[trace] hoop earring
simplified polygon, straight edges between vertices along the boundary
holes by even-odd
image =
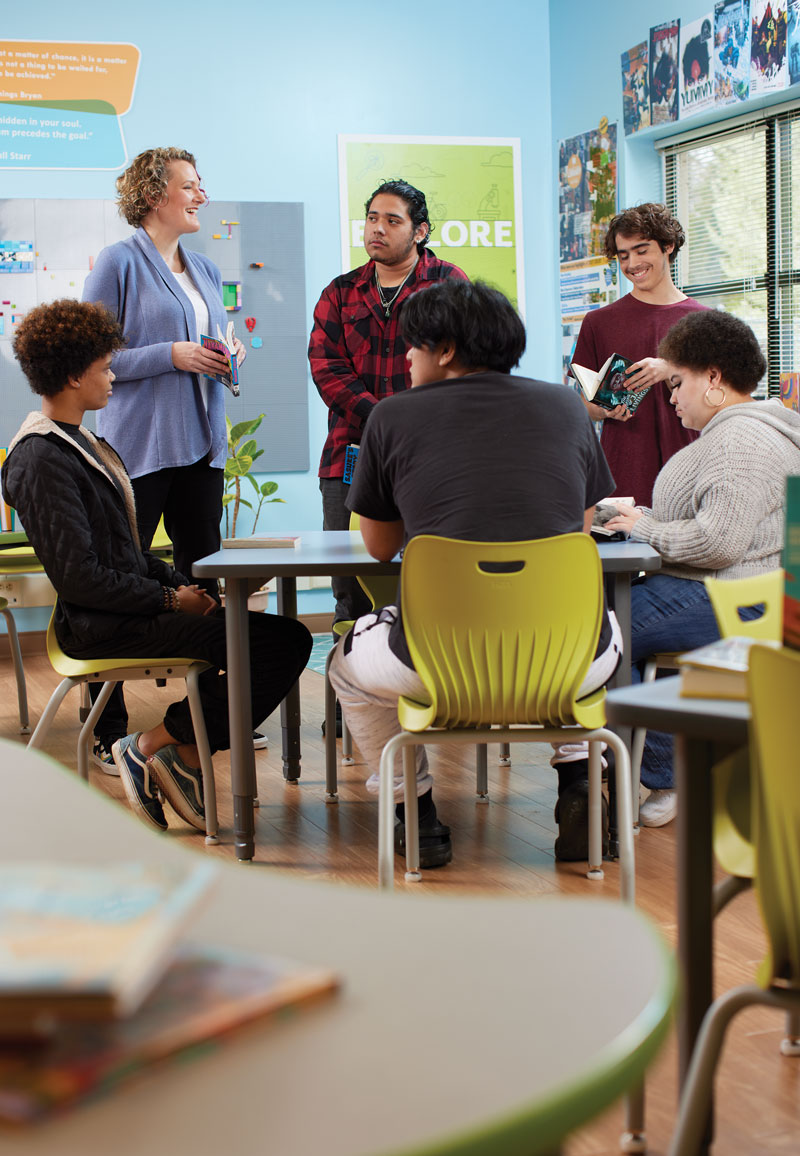
[[[726,399],[726,394],[724,388],[718,385],[709,385],[703,396],[706,404],[713,408],[718,408],[722,406]],[[714,391],[718,391],[721,395],[720,401],[712,401],[708,395]]]

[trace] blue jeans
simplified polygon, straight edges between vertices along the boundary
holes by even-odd
[[[646,660],[655,653],[685,651],[705,644],[720,638],[715,616],[703,582],[663,575],[656,573],[631,588],[631,655],[633,684],[641,681]],[[674,786],[673,767],[673,741],[671,735],[648,730],[641,767],[641,782],[650,789],[669,789]]]

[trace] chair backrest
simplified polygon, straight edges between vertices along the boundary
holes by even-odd
[[[396,604],[398,594],[398,579],[396,575],[381,575],[357,576],[357,581],[370,599],[373,609],[378,609],[384,606]],[[349,526],[351,531],[360,529],[360,518],[358,514],[351,512]]]
[[[402,612],[405,632],[413,662],[431,697],[430,726],[475,726],[539,723],[554,726],[576,723],[575,696],[595,654],[603,608],[601,563],[596,546],[589,534],[575,533],[533,541],[502,543],[462,541],[426,535],[413,538],[405,548],[401,574]]]
[[[750,653],[749,684],[751,709],[750,740],[754,798],[753,819],[756,849],[756,886],[770,949],[759,973],[759,980],[765,986],[774,978],[800,988],[800,776],[796,772],[796,756],[800,740],[800,713],[797,706],[800,695],[800,653],[755,646]]]
[[[36,556],[33,548],[29,545],[27,535],[20,531],[2,531],[0,535],[0,573],[39,573],[43,571],[43,567]]]
[[[738,635],[779,641],[782,636],[784,579],[784,571],[780,569],[746,578],[728,580],[707,578],[704,581],[722,638]],[[764,604],[764,611],[757,619],[741,620],[738,609]]]

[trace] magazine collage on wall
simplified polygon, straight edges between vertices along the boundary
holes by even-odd
[[[624,129],[626,136],[647,128],[689,118],[716,106],[731,105],[800,83],[800,0],[717,0],[712,12],[688,23],[675,19],[651,27],[649,37],[621,55]]]

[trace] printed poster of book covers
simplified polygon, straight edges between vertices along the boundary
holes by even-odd
[[[651,27],[649,37],[621,55],[624,131],[627,136],[644,128],[685,119],[715,106],[729,105],[800,82],[800,0],[716,0],[713,11],[688,23],[676,19]]]

